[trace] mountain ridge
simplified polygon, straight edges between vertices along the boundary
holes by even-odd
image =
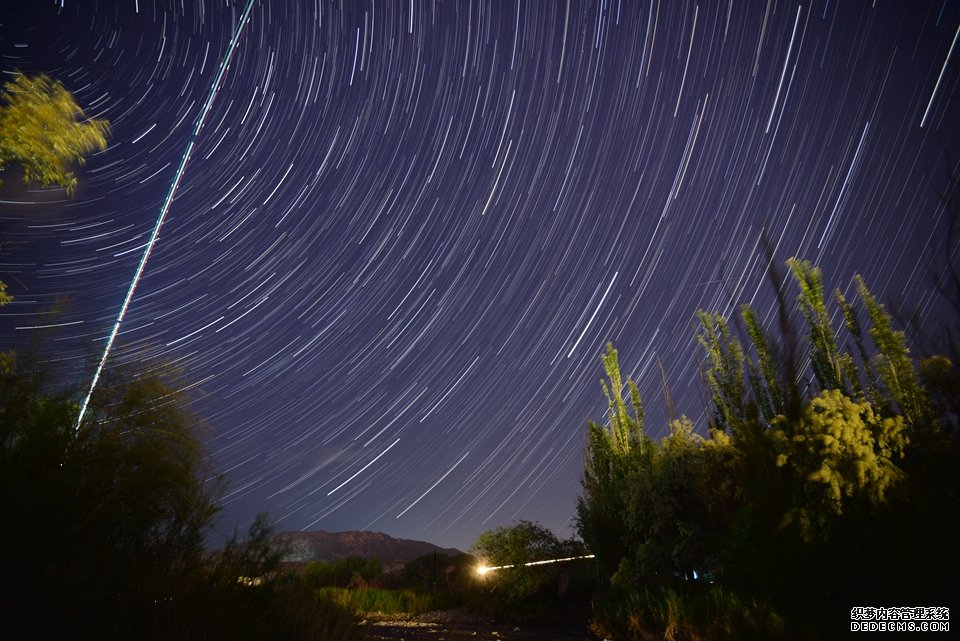
[[[359,530],[340,532],[314,531],[284,531],[276,535],[277,540],[289,548],[283,561],[295,563],[304,563],[312,561],[321,561],[328,562],[349,557],[376,558],[386,566],[401,565],[425,555],[435,553],[453,556],[463,553],[456,548],[444,548],[425,541],[396,538],[381,532]]]

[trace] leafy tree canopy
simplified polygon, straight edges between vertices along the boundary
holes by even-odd
[[[916,361],[891,316],[858,276],[852,282],[856,300],[849,301],[838,289],[832,297],[839,313],[832,313],[820,269],[796,258],[787,263],[799,296],[793,309],[780,297],[780,336],[768,334],[755,310],[745,305],[741,312],[742,325],[702,311],[699,343],[704,355],[704,380],[712,401],[705,437],[696,434],[689,419],[670,420],[669,434],[658,442],[645,436],[642,408],[634,381],[622,379],[615,350],[609,345],[602,361],[608,377],[601,386],[608,403],[607,426],[589,423],[582,492],[576,511],[579,532],[616,588],[633,594],[655,620],[665,598],[671,610],[690,602],[728,603],[731,617],[763,616],[746,628],[764,637],[780,614],[809,634],[844,613],[834,611],[845,597],[879,601],[910,600],[922,586],[931,595],[946,593],[945,585],[960,569],[955,543],[960,534],[960,476],[960,442],[956,428],[960,382],[955,365],[944,355]],[[664,635],[663,622],[650,628],[637,617],[635,633]],[[727,614],[710,613],[702,621],[714,630]],[[804,319],[799,342],[789,318],[794,314]],[[628,388],[633,415],[621,396]],[[735,329],[744,328],[743,344]]]
[[[0,590],[0,610],[7,621],[38,614],[33,608],[48,607],[60,614],[60,624],[81,629],[98,624],[90,618],[108,608],[122,617],[146,616],[153,603],[168,596],[185,568],[195,565],[204,555],[204,536],[218,508],[220,484],[206,467],[197,419],[184,409],[180,395],[158,374],[119,377],[114,371],[96,395],[87,418],[78,428],[75,424],[78,408],[72,389],[56,387],[46,379],[41,365],[29,365],[30,358],[22,358],[0,377],[0,509],[6,525],[0,531],[0,547],[14,552],[5,567],[8,579]]]
[[[21,166],[24,172],[24,181],[48,187],[61,186],[71,194],[77,183],[72,167],[83,163],[86,155],[106,148],[110,125],[105,119],[87,119],[82,109],[76,104],[71,93],[60,83],[42,75],[29,78],[19,73],[0,89],[0,176],[13,164]],[[12,354],[0,352],[0,372],[11,368]],[[6,291],[6,284],[0,280],[0,307],[13,299]]]
[[[486,567],[502,567],[484,577],[493,593],[508,602],[517,602],[536,594],[556,582],[556,564],[526,566],[529,562],[541,561],[566,556],[571,544],[565,545],[548,529],[537,523],[523,520],[510,525],[487,531],[480,535],[473,547],[475,554]]]
[[[88,154],[105,149],[109,132],[109,123],[102,119],[88,119],[71,94],[61,83],[43,75],[31,77],[19,74],[0,89],[0,172],[6,171],[8,164],[18,164],[23,168],[25,181],[46,187],[61,186],[71,193],[78,182],[73,172],[73,167],[82,163]]]
[[[491,566],[522,564],[533,561],[538,561],[552,558],[560,552],[560,542],[550,530],[537,523],[521,520],[510,526],[506,526],[483,532],[478,538],[474,546],[475,553]]]

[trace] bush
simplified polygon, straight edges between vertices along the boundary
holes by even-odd
[[[101,386],[82,425],[75,425],[78,408],[69,389],[57,390],[47,384],[41,367],[31,367],[0,373],[0,509],[6,524],[0,531],[0,547],[16,553],[9,555],[0,594],[4,623],[13,629],[40,630],[50,627],[77,630],[137,626],[150,619],[153,604],[169,598],[180,577],[202,558],[204,534],[216,512],[220,485],[210,480],[198,434],[198,423],[176,401],[176,395],[158,373],[121,378],[115,374]]]
[[[601,597],[595,605],[591,631],[599,638],[615,638],[619,640],[644,641],[773,641],[789,638],[782,618],[766,603],[731,592],[717,586],[702,586],[679,589],[668,588],[633,590],[615,586]]]
[[[706,437],[694,433],[689,419],[671,420],[669,435],[657,442],[646,436],[637,385],[621,379],[616,351],[610,345],[603,361],[610,382],[603,385],[609,408],[607,426],[590,423],[582,495],[578,505],[578,528],[613,585],[614,596],[597,612],[598,623],[627,638],[766,638],[781,633],[784,625],[795,638],[831,638],[848,622],[848,603],[933,602],[949,593],[960,565],[956,542],[960,536],[960,442],[955,428],[960,382],[956,367],[943,355],[915,363],[903,334],[859,278],[855,278],[858,306],[835,293],[836,314],[829,311],[820,271],[804,261],[788,261],[799,291],[798,306],[805,323],[805,371],[794,362],[795,334],[787,307],[781,308],[781,336],[769,337],[752,308],[744,307],[741,316],[748,344],[744,348],[724,317],[702,313],[699,342],[705,353],[704,377],[713,405]],[[834,316],[844,319],[842,328],[834,328]],[[622,393],[624,386],[630,391],[629,406]]]
[[[351,611],[372,614],[420,614],[426,612],[456,608],[462,605],[463,601],[458,595],[444,592],[432,594],[405,589],[393,590],[373,588],[348,589],[327,587],[320,589],[317,593],[320,598],[334,603]]]
[[[228,639],[239,641],[295,640],[300,641],[358,641],[364,638],[355,609],[298,583],[275,580],[258,585],[247,585],[237,582],[234,576],[231,582],[219,583],[200,578],[185,589],[159,613],[157,623],[158,633],[157,638],[193,641]]]
[[[185,410],[185,399],[165,380],[163,368],[143,373],[109,373],[94,395],[84,421],[77,427],[77,393],[49,384],[41,367],[25,365],[23,359],[0,373],[0,510],[5,524],[0,530],[0,545],[6,552],[0,592],[0,637],[7,639],[89,638],[102,639],[350,639],[357,635],[354,613],[321,598],[301,584],[281,581],[278,572],[281,551],[273,547],[273,535],[264,518],[257,519],[244,542],[234,537],[220,553],[207,555],[203,543],[216,514],[222,484],[208,470],[200,440],[202,424]]]
[[[311,561],[302,569],[301,576],[304,583],[312,588],[329,587],[365,587],[370,583],[375,581],[383,574],[382,563],[376,559],[365,559],[361,557],[348,557],[330,562],[318,561]]]
[[[444,554],[434,553],[421,556],[405,564],[402,570],[392,580],[392,585],[425,593],[445,592],[458,594],[467,591],[472,587],[476,577],[476,559],[468,554],[459,554],[452,557]]]
[[[582,556],[587,553],[582,543],[574,540],[561,541],[551,531],[536,523],[520,521],[510,526],[498,528],[482,533],[473,547],[482,566],[490,569],[475,578],[478,588],[469,601],[472,608],[492,616],[520,621],[532,621],[585,620],[584,608],[595,585],[593,561],[585,560],[540,564],[534,562]]]

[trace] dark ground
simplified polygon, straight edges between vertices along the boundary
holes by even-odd
[[[415,616],[383,617],[370,617],[364,624],[371,639],[393,641],[460,641],[464,640],[511,641],[595,641],[584,625],[523,625],[499,624],[455,610],[453,611],[431,612]]]

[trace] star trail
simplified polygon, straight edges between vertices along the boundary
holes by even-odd
[[[253,2],[249,0],[235,32],[226,56],[222,63],[204,106],[198,118],[191,138],[184,153],[149,239],[120,309],[117,319],[107,340],[103,353],[95,371],[88,391],[80,407],[77,422],[78,429],[107,360],[124,317],[157,239],[162,226],[190,158],[197,137],[211,108],[229,59],[235,50],[242,29],[248,18]]]
[[[89,116],[111,120],[111,145],[81,168],[76,194],[27,188],[6,177],[0,204],[0,275],[16,300],[0,312],[0,348],[23,344],[38,327],[56,329],[46,347],[51,368],[86,387],[124,309],[107,365],[163,359],[183,370],[183,385],[202,391],[192,407],[210,426],[210,456],[231,483],[222,501],[227,531],[265,509],[282,529],[370,529],[467,549],[481,531],[524,517],[568,536],[580,481],[587,420],[603,420],[600,353],[610,340],[641,389],[652,436],[665,434],[668,413],[659,362],[677,408],[703,427],[708,407],[699,372],[695,310],[729,314],[751,302],[772,326],[775,300],[766,276],[768,247],[778,261],[801,256],[823,267],[828,285],[849,291],[852,275],[860,272],[876,294],[934,327],[947,314],[928,277],[942,246],[949,214],[940,197],[957,165],[960,7],[957,2],[672,2],[478,1],[440,2],[139,0],[133,3],[11,2],[0,11],[3,72],[46,73],[66,84]],[[63,297],[73,303],[54,317],[49,310]]]

